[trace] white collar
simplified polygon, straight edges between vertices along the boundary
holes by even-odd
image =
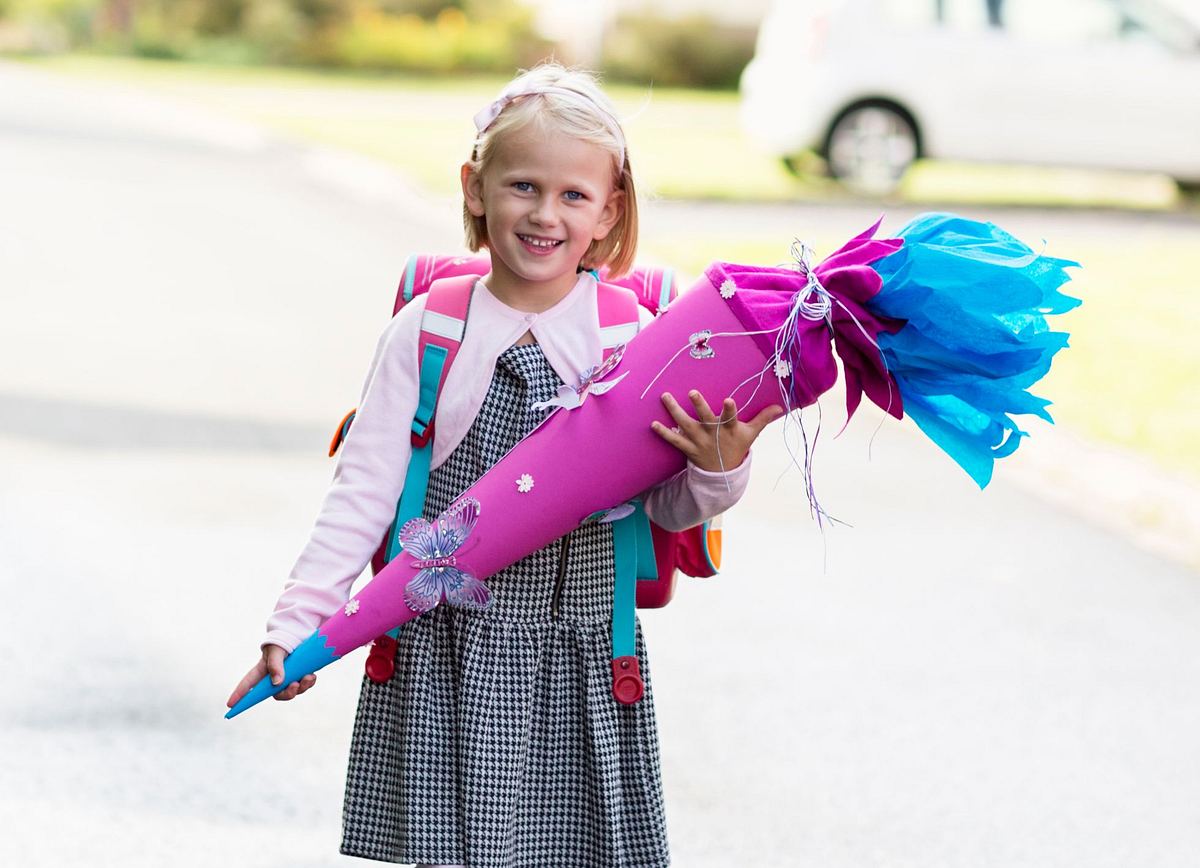
[[[537,321],[546,321],[555,319],[570,310],[583,299],[594,293],[596,284],[595,278],[590,271],[583,271],[579,275],[575,284],[565,296],[549,308],[539,313],[533,313],[516,309],[503,302],[490,291],[485,282],[491,273],[481,276],[475,285],[483,291],[476,293],[473,303],[482,305],[482,309],[509,320],[531,323]]]

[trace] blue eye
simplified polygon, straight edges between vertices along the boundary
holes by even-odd
[[[529,182],[519,181],[511,185],[520,192],[531,192],[534,186]]]
[[[583,194],[578,191],[571,190],[573,191],[569,191],[565,194],[568,199],[573,201],[577,201],[581,200],[585,198],[584,194]]]

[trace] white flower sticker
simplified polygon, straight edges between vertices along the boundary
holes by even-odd
[[[720,286],[719,291],[722,298],[729,299],[733,297],[737,290],[737,286],[731,278],[727,278]]]
[[[526,473],[520,476],[516,481],[517,490],[521,493],[528,493],[534,486],[534,479],[530,474]]]
[[[357,599],[351,599],[345,606],[344,611],[346,616],[350,616],[359,611],[360,603]]]
[[[774,368],[774,373],[776,377],[782,380],[791,375],[791,367],[789,362],[782,358],[778,358],[775,363]]]

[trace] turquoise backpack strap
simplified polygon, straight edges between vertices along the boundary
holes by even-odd
[[[385,562],[390,562],[400,551],[399,532],[406,522],[420,515],[423,511],[431,463],[435,414],[442,387],[463,338],[472,290],[477,279],[476,275],[462,275],[435,281],[429,288],[423,313],[418,349],[419,367],[419,398],[410,433],[412,450],[404,485],[388,537],[385,553]]]
[[[412,301],[413,297],[414,285],[418,262],[418,256],[414,255],[410,255],[406,261],[402,274],[401,289],[402,303],[407,303]]]
[[[613,695],[626,705],[636,701],[643,695],[636,651],[636,583],[640,580],[656,580],[658,573],[650,524],[641,501],[635,500],[633,513],[613,523],[615,581],[612,623]]]
[[[433,417],[443,376],[447,369],[448,350],[441,346],[427,345],[422,352],[419,369],[419,404],[414,418],[410,437],[412,448],[403,488],[389,533],[384,556],[385,563],[389,562],[400,552],[399,532],[408,521],[419,516],[423,510],[430,472],[432,452]]]
[[[673,279],[673,269],[664,269],[661,276],[660,290],[658,300],[657,312],[661,314],[666,311],[672,299]]]
[[[644,506],[640,500],[634,500],[635,510],[634,516],[637,520],[636,560],[637,562],[636,579],[653,581],[658,579],[658,569],[650,523],[649,519],[645,512]]]
[[[615,699],[622,704],[634,704],[642,698],[644,691],[636,649],[636,586],[638,567],[639,510],[612,523],[613,534],[615,575],[612,623],[612,692]],[[649,535],[648,524],[645,535]]]
[[[429,288],[423,313],[418,351],[419,365],[419,398],[410,433],[411,453],[403,487],[385,545],[384,562],[390,562],[401,550],[399,534],[405,523],[422,514],[427,492],[433,447],[434,419],[440,393],[462,340],[476,275],[462,275],[435,281]],[[368,676],[377,681],[386,681],[391,675],[389,651],[394,651],[394,645],[380,644],[381,657],[388,657],[386,663],[380,661],[374,673],[368,659]],[[385,635],[395,641],[401,628],[394,628]]]
[[[641,504],[635,502],[635,512],[612,523],[615,576],[612,616],[612,645],[613,695],[622,704],[632,704],[640,700],[644,692],[636,650],[636,581],[647,569],[655,571],[652,544],[648,522]],[[599,282],[597,289],[597,303],[602,354],[605,359],[620,346],[633,338],[639,330],[639,298],[632,290]],[[646,556],[649,549],[648,568]]]

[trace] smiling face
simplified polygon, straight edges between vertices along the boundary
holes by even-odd
[[[532,124],[503,137],[483,173],[472,171],[469,164],[462,167],[462,185],[468,212],[485,220],[493,268],[488,288],[504,302],[525,309],[548,307],[566,295],[576,282],[577,269],[592,242],[606,237],[621,215],[623,193],[613,187],[613,157],[604,147],[564,135],[547,133]]]

